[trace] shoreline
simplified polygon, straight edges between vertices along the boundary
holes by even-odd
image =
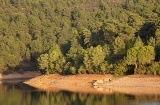
[[[4,74],[0,74],[0,81],[5,80],[16,79],[20,79],[33,78],[41,75],[40,74],[38,71],[26,71],[23,73],[18,73],[16,72],[5,75]]]
[[[39,76],[35,78],[29,80],[24,83],[27,84],[36,88],[49,91],[53,91],[57,92],[63,90],[74,92],[83,93],[105,94],[110,94],[119,93],[136,95],[140,95],[144,94],[149,95],[156,95],[154,94],[160,95],[160,78],[159,76],[143,75],[132,75],[120,77],[113,77],[113,75],[109,75],[91,74],[86,74],[70,75],[64,76],[56,74],[51,74],[49,75]],[[107,79],[110,78],[113,80],[111,82],[107,82],[99,84],[95,86],[93,86],[93,83],[97,80],[103,79]]]

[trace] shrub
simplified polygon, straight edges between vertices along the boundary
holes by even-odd
[[[127,73],[128,68],[126,63],[124,62],[126,61],[122,61],[118,62],[115,66],[114,64],[114,73],[117,75],[123,75]]]
[[[153,62],[150,66],[148,72],[150,72],[151,74],[158,75],[156,74],[160,75],[160,64],[157,62]]]
[[[81,68],[78,69],[78,73],[81,74],[86,74],[86,70],[84,66],[83,65],[79,67]]]
[[[74,67],[70,67],[70,70],[71,74],[76,74],[77,72],[76,73],[76,68]]]

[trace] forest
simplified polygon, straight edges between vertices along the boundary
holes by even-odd
[[[25,70],[39,70],[42,72],[64,74],[106,74],[110,73],[118,75],[135,74],[147,74],[160,75],[160,4],[160,0],[0,0],[0,72],[4,72],[10,70],[17,71],[22,69]],[[27,62],[32,62],[29,67],[24,65]]]

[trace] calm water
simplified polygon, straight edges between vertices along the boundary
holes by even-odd
[[[13,81],[3,81],[2,85],[0,85],[0,105],[160,105],[160,96],[156,95],[146,96],[147,95],[136,96],[124,94],[118,94],[120,93],[110,95],[98,94],[82,94],[74,93],[66,91],[57,92],[41,91],[29,86],[22,83],[22,81],[15,80]]]

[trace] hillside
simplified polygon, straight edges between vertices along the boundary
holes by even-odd
[[[4,72],[7,70],[19,71],[17,70],[28,70],[28,68],[39,70],[44,73],[73,74],[106,74],[110,73],[118,75],[133,74],[149,74],[160,75],[160,67],[159,63],[160,57],[160,0],[148,1],[126,0],[66,0],[44,0],[46,1],[38,0],[4,0],[0,2],[0,72]],[[23,65],[25,61],[34,63],[30,66]]]

